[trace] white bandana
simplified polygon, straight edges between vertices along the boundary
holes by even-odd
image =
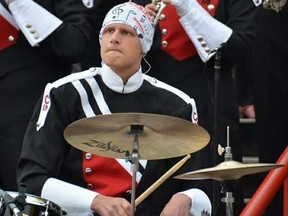
[[[110,24],[119,23],[125,24],[133,28],[136,32],[141,42],[142,48],[144,55],[150,50],[153,41],[154,31],[155,30],[154,25],[152,21],[152,17],[146,12],[145,8],[140,5],[136,4],[132,2],[127,2],[115,6],[107,13],[105,18],[103,22],[99,37],[100,44],[101,44],[102,36],[104,28]]]

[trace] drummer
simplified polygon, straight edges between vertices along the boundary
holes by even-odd
[[[131,215],[131,207],[129,194],[131,193],[132,183],[131,163],[123,159],[105,157],[81,151],[68,144],[63,135],[64,130],[73,122],[82,119],[104,114],[132,112],[143,113],[152,113],[183,118],[197,124],[198,118],[194,100],[182,92],[145,74],[140,65],[141,61],[150,48],[153,40],[154,28],[150,17],[142,6],[127,2],[116,6],[109,11],[105,17],[99,37],[101,48],[102,67],[92,68],[86,71],[72,74],[46,86],[42,99],[38,102],[28,127],[24,140],[22,153],[18,165],[18,185],[25,186],[27,193],[42,197],[57,204],[70,215],[91,215],[95,214],[104,216]],[[208,215],[211,211],[211,203],[198,181],[184,181],[170,177],[136,207],[136,215],[163,216],[174,215]],[[150,160],[140,159],[136,182],[136,198],[140,195],[182,158],[172,158],[174,159]],[[174,175],[201,168],[193,167],[189,159]],[[155,145],[165,144],[155,139]]]

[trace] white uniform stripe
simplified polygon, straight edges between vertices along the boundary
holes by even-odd
[[[139,162],[142,166],[145,170],[147,164],[147,160],[140,160]]]
[[[190,103],[192,107],[191,117],[192,121],[194,124],[198,124],[198,116],[197,107],[194,99],[192,97],[190,100]]]
[[[122,159],[116,159],[119,164],[132,176],[133,176],[132,168],[132,164],[130,162],[126,162],[126,160]],[[142,175],[138,170],[136,177],[137,184],[138,183],[139,183],[142,177]],[[147,160],[139,160],[139,162],[144,168],[145,169],[147,162]]]
[[[73,81],[78,80],[82,78],[86,78],[89,77],[94,76],[98,73],[97,72],[95,68],[91,68],[90,70],[84,71],[80,73],[74,73],[60,79],[52,83],[48,83],[45,88],[43,97],[42,102],[41,109],[38,120],[36,126],[37,131],[38,131],[44,126],[46,119],[47,116],[51,106],[50,96],[50,92],[52,88],[57,88],[60,86],[70,82],[72,83]]]
[[[94,78],[87,78],[86,80],[90,86],[93,93],[95,99],[102,114],[111,114],[111,112],[104,98],[99,86]]]
[[[155,78],[149,76],[145,74],[143,76],[145,80],[149,82],[152,85],[160,88],[165,89],[175,94],[184,100],[185,102],[190,103],[191,101],[191,99],[187,94],[180,90],[161,81],[160,81]]]
[[[143,75],[144,79],[154,86],[165,89],[175,94],[181,98],[187,103],[191,105],[192,109],[191,116],[192,123],[197,124],[198,124],[198,118],[197,109],[196,105],[195,100],[188,95],[182,91],[172,86],[168,85],[165,83],[147,75]]]
[[[81,82],[77,80],[78,81],[73,81],[72,83],[73,85],[77,90],[80,96],[81,100],[82,107],[84,112],[87,117],[91,117],[96,115],[95,114],[89,102],[87,93],[85,89],[81,83]]]
[[[91,69],[81,72],[73,73],[56,81],[52,83],[53,87],[59,88],[57,87],[59,87],[70,82],[77,81],[75,80],[85,79],[91,77],[96,76],[98,72],[99,71],[95,69],[97,68],[89,68]]]
[[[44,126],[49,110],[51,106],[50,96],[50,92],[53,86],[51,85],[53,84],[48,83],[45,88],[42,101],[41,109],[36,125],[36,130],[38,131]]]

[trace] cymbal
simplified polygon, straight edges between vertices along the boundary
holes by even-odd
[[[240,178],[245,175],[253,174],[268,171],[282,166],[284,165],[266,163],[252,164],[245,164],[235,161],[231,160],[233,161],[226,161],[221,163],[214,167],[210,168],[203,169],[186,173],[176,176],[173,178],[186,180],[213,179],[219,181],[236,180]]]
[[[76,148],[97,155],[113,158],[126,158],[127,152],[131,153],[133,149],[133,144],[136,140],[135,139],[134,127],[140,126],[140,132],[138,133],[138,151],[140,159],[146,159],[148,160],[170,158],[180,156],[195,152],[206,146],[210,139],[208,132],[200,126],[196,125],[189,121],[174,117],[155,114],[133,113],[119,113],[115,114],[101,115],[83,119],[76,121],[67,126],[64,131],[64,137],[66,141]],[[143,126],[142,132],[141,125]]]

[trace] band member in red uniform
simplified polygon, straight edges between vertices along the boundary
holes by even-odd
[[[227,146],[227,128],[229,125],[230,131],[230,144],[232,151],[234,160],[242,162],[241,146],[239,134],[239,120],[237,94],[235,79],[232,72],[234,65],[242,61],[250,49],[254,39],[254,31],[253,20],[257,11],[257,7],[262,1],[242,0],[162,0],[165,6],[163,10],[159,12],[155,4],[152,4],[150,0],[134,0],[136,2],[146,6],[146,7],[153,16],[159,17],[157,27],[155,33],[153,45],[146,59],[151,64],[151,69],[148,74],[175,87],[180,89],[196,100],[198,109],[200,125],[207,129],[212,137],[211,144],[206,147],[204,151],[199,152],[199,160],[195,160],[195,163],[200,163],[203,168],[215,166],[225,159],[217,154],[217,145]],[[224,194],[219,193],[221,189],[215,182],[213,188],[214,193],[213,200],[214,212],[217,216],[217,208],[221,203],[221,198]],[[236,197],[235,210],[236,216],[243,205],[243,197]],[[205,161],[200,159],[205,157]],[[238,201],[242,201],[238,206]],[[235,195],[241,193],[238,191]]]
[[[72,123],[80,119],[100,115],[124,112],[151,113],[179,117],[196,124],[198,119],[195,101],[183,92],[154,78],[146,75],[142,72],[141,63],[143,57],[150,49],[153,40],[154,26],[149,15],[143,7],[134,3],[128,2],[116,6],[109,11],[105,18],[99,35],[101,47],[102,67],[97,67],[65,77],[47,85],[43,94],[43,98],[38,104],[28,127],[18,168],[18,183],[25,186],[27,193],[35,194],[58,204],[70,215],[90,215],[94,213],[101,215],[130,215],[131,209],[130,200],[123,199],[132,188],[131,164],[122,159],[111,158],[81,151],[68,144],[63,135],[65,129]],[[211,211],[211,203],[205,192],[205,187],[197,181],[185,181],[177,179],[169,178],[142,202],[136,207],[136,215],[182,215],[209,215]],[[140,195],[172,167],[179,158],[153,160],[140,160],[141,168],[138,172],[136,198]],[[193,166],[190,160],[179,169],[178,173],[190,171]]]
[[[16,176],[16,165],[20,155],[24,135],[30,118],[34,108],[47,82],[52,82],[71,73],[71,67],[73,63],[79,62],[86,51],[89,44],[91,29],[93,23],[92,10],[95,3],[91,0],[84,1],[72,0],[59,1],[49,0],[45,1],[37,0],[15,0],[11,1],[0,0],[0,96],[1,102],[0,113],[0,187],[5,190],[17,191]]]

